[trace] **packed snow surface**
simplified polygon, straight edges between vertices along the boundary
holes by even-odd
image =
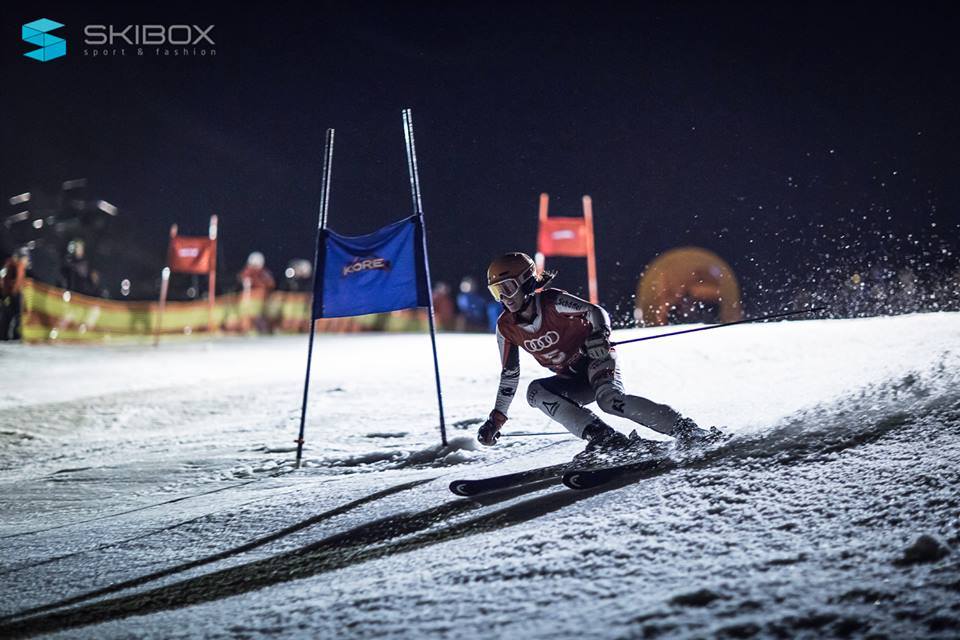
[[[620,347],[620,360],[628,391],[671,404],[703,425],[718,425],[736,435],[717,456],[658,475],[581,493],[547,482],[473,499],[457,498],[446,487],[454,479],[483,477],[570,460],[583,443],[562,435],[510,437],[511,433],[559,430],[518,395],[499,445],[482,449],[472,437],[495,397],[500,362],[492,335],[440,335],[439,345],[450,445],[440,447],[429,339],[423,335],[318,336],[313,366],[304,468],[293,469],[307,341],[306,336],[171,344],[158,347],[1,346],[0,365],[6,373],[0,399],[0,637],[178,638],[191,637],[494,637],[539,638],[732,637],[958,637],[960,628],[960,314],[942,313],[872,319],[799,321],[734,327]],[[521,384],[547,374],[525,357]],[[618,339],[664,331],[619,331]],[[610,420],[624,432],[633,425]]]

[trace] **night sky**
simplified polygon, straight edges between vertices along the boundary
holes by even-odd
[[[4,83],[0,188],[5,216],[16,212],[4,202],[12,195],[85,176],[92,194],[116,204],[122,213],[104,233],[127,249],[96,265],[113,278],[137,267],[150,274],[161,267],[169,224],[178,222],[183,233],[203,233],[210,213],[221,215],[221,273],[234,274],[252,250],[262,250],[273,272],[281,272],[289,259],[313,255],[324,130],[337,129],[329,225],[342,233],[366,232],[411,212],[399,110],[413,107],[433,279],[456,283],[464,273],[481,277],[491,256],[506,250],[534,251],[538,193],[550,192],[553,214],[578,214],[581,194],[592,194],[596,216],[601,302],[626,308],[645,264],[670,247],[693,244],[719,252],[741,277],[748,309],[762,310],[789,300],[791,288],[821,267],[860,272],[881,261],[893,269],[910,263],[925,278],[939,278],[959,267],[960,219],[957,14],[947,3],[648,3],[624,4],[370,3],[337,2],[295,6],[276,3],[234,10],[156,2],[140,8],[92,3],[52,3],[4,9],[1,63]],[[84,57],[81,28],[91,24],[161,23],[215,24],[216,57]],[[43,17],[63,22],[68,55],[44,64],[24,57],[19,25]],[[582,261],[556,259],[559,285],[575,291],[585,287]]]

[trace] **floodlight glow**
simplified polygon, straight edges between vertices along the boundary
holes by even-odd
[[[102,211],[112,216],[117,216],[118,210],[116,206],[104,200],[97,200],[97,207]]]

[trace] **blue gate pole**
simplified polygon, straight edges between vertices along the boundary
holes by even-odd
[[[324,265],[318,264],[319,256],[319,246],[323,232],[326,228],[330,189],[330,177],[331,173],[335,131],[331,128],[326,131],[321,187],[321,199],[313,265],[313,291],[316,292],[316,281],[318,276],[323,277]],[[297,442],[296,467],[300,469],[302,458],[305,430],[305,423],[315,332],[316,319],[313,314],[314,305],[311,305],[311,316],[308,352],[298,438]]]
[[[441,442],[443,446],[447,446],[447,442],[439,367],[436,342],[435,319],[432,291],[432,283],[430,274],[426,235],[420,188],[411,109],[407,108],[402,111],[405,137],[407,159],[414,213],[418,216],[421,229],[422,242],[428,301],[428,318],[432,349],[440,423]]]

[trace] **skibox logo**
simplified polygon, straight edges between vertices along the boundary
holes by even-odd
[[[343,267],[342,272],[342,277],[346,277],[350,274],[373,270],[390,270],[390,263],[385,258],[375,257],[356,258],[350,263]]]
[[[21,25],[22,40],[33,45],[39,46],[41,48],[26,52],[24,56],[43,62],[66,56],[66,41],[62,38],[48,33],[64,26],[63,24],[47,18],[43,18]]]

